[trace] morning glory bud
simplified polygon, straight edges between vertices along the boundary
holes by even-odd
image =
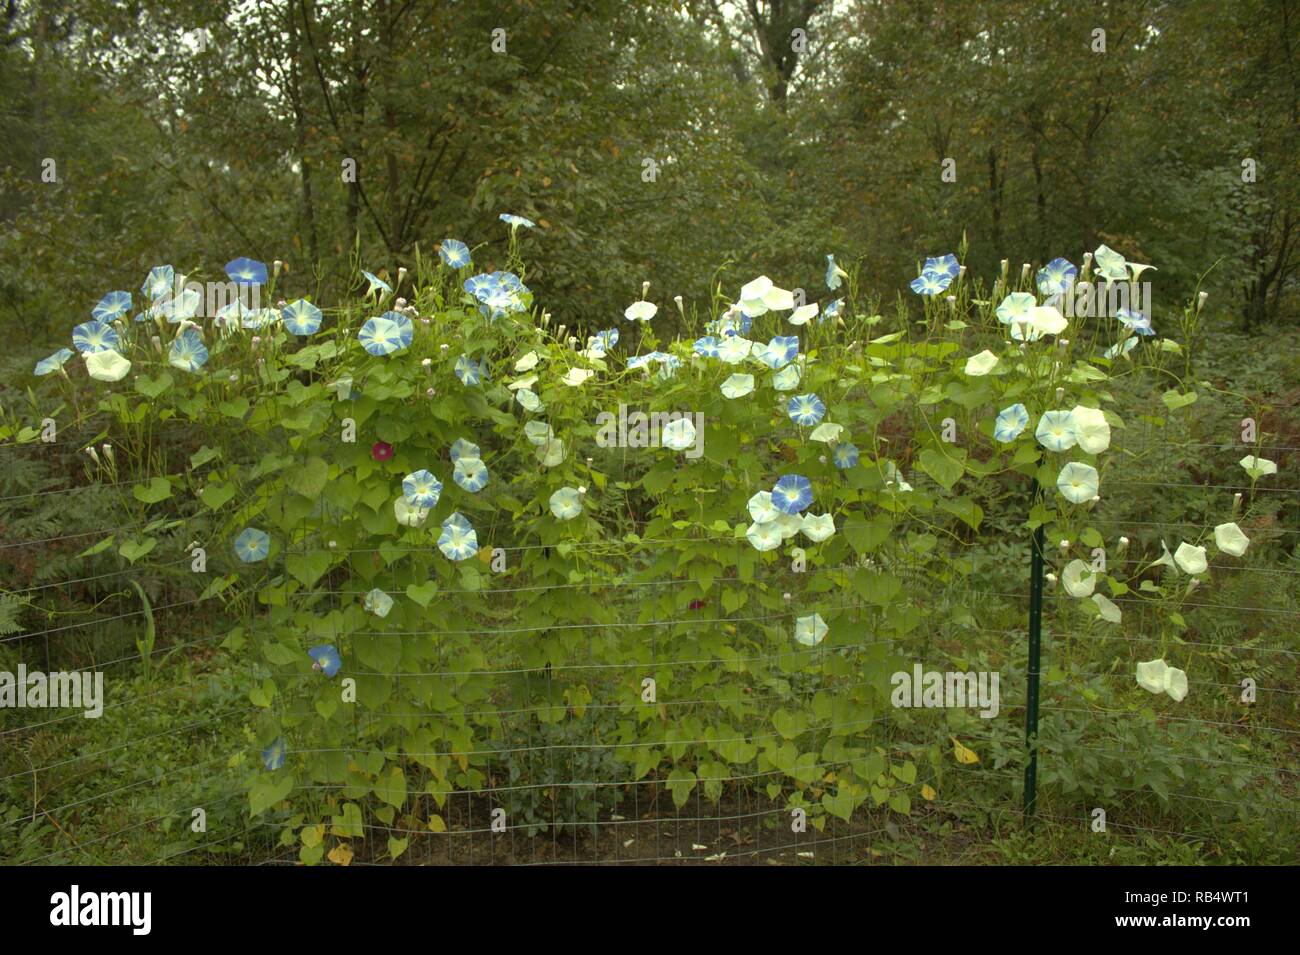
[[[587,488],[584,486],[579,486],[578,491],[579,495],[585,495],[587,492]]]
[[[440,350],[445,353],[448,350],[449,346],[446,342],[440,345]]]
[[[1235,517],[1239,511],[1242,499],[1241,491],[1234,494],[1232,510],[1232,515]]]
[[[397,279],[397,284],[400,285],[408,271],[405,267],[399,267]]]
[[[1069,540],[1063,538],[1059,543],[1060,549],[1063,553],[1069,550],[1070,544]]]
[[[1053,573],[1048,573],[1045,578],[1046,582],[1054,589],[1057,582],[1057,576]]]
[[[330,549],[335,549],[337,545],[335,540],[331,540],[327,542]]]
[[[1184,594],[1189,596],[1200,584],[1200,579],[1193,578],[1189,583]]]
[[[273,275],[278,275],[283,268],[284,264],[281,260],[273,260]]]
[[[232,373],[229,377],[229,381],[233,383],[238,383],[238,373]]]
[[[684,304],[683,299],[681,295],[676,295],[678,296],[674,296],[674,301],[678,308],[680,313],[684,316]]]
[[[789,592],[785,592],[782,596],[783,596],[783,600],[788,601],[792,600],[792,596]]]
[[[1021,279],[1019,280],[1023,283],[1027,282],[1029,278],[1031,268],[1030,263],[1024,263],[1022,267]]]
[[[261,337],[256,335],[251,337],[251,343],[253,348],[257,348],[261,341]]]
[[[1198,315],[1208,298],[1208,292],[1202,291],[1198,293],[1196,310]]]
[[[427,397],[432,398],[435,396],[436,392],[434,388],[432,386],[426,390]]]
[[[1119,545],[1118,549],[1119,553],[1123,553],[1129,545],[1130,541],[1126,536],[1121,536],[1119,540]]]
[[[431,367],[432,363],[432,358],[424,358],[421,363],[422,367],[427,369]]]
[[[97,450],[92,446],[88,446],[85,451],[97,465],[101,464]]]
[[[1056,400],[1059,405],[1063,400],[1065,391],[1063,387],[1057,387],[1056,392]]]
[[[964,264],[959,267],[958,281],[959,285],[962,280],[963,280],[967,272],[967,268]]]
[[[403,297],[399,297],[395,300],[395,304],[398,309],[404,309],[407,304],[407,300]]]
[[[110,464],[115,464],[115,459],[113,449],[110,443],[105,442],[102,446],[104,453]]]
[[[641,298],[644,300],[646,297],[651,283],[648,281],[643,281],[642,285],[642,289]]]
[[[161,340],[160,336],[154,335],[156,336],[151,336],[151,340],[156,351],[160,354],[162,353],[162,347]]]
[[[1004,284],[1008,278],[1009,260],[1005,258],[1001,260],[1000,267],[1001,280]]]
[[[281,298],[277,303],[277,307],[282,309],[288,306],[287,300]]]
[[[556,338],[563,338],[567,329],[567,325],[561,323],[557,329]]]

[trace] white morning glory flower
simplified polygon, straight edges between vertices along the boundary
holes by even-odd
[[[536,453],[539,463],[548,468],[556,466],[563,461],[566,455],[566,450],[562,439],[552,438],[536,448]]]
[[[1205,547],[1192,545],[1186,542],[1181,542],[1174,554],[1174,559],[1177,566],[1189,575],[1193,576],[1206,572],[1208,565]]]
[[[843,279],[848,278],[848,274],[840,267],[836,264],[832,253],[826,256],[827,262],[825,280],[828,288],[833,291],[840,287]]]
[[[753,523],[747,528],[746,537],[756,550],[762,552],[769,551],[779,547],[783,539],[780,529],[775,521],[764,523]]]
[[[467,559],[475,555],[478,550],[477,535],[470,523],[459,512],[455,512],[442,522],[442,531],[437,542],[441,552],[451,560],[458,561]]]
[[[1218,525],[1214,529],[1214,534],[1216,546],[1221,552],[1237,557],[1243,556],[1250,542],[1248,538],[1234,521]]]
[[[1065,464],[1058,476],[1057,487],[1062,496],[1072,503],[1079,504],[1090,501],[1099,495],[1099,475],[1095,468],[1086,464],[1075,462]]]
[[[1029,319],[1029,327],[1040,335],[1058,335],[1067,328],[1068,322],[1055,307],[1050,306],[1036,306],[1031,311]]]
[[[693,446],[696,439],[696,429],[690,418],[682,417],[667,423],[661,430],[661,444],[677,452]]]
[[[965,364],[964,369],[966,375],[974,377],[988,375],[998,363],[998,357],[987,349],[975,355],[970,357]]]
[[[797,514],[779,513],[777,518],[771,524],[776,527],[783,541],[793,537],[799,533],[803,526],[802,516]]]
[[[521,406],[526,410],[534,413],[544,410],[544,405],[536,394],[528,388],[521,388],[516,393],[516,399]]]
[[[375,588],[366,594],[363,604],[364,609],[378,617],[383,618],[387,616],[393,605],[393,598],[381,589]]]
[[[749,356],[754,346],[754,342],[738,335],[726,337],[720,344],[718,357],[727,364],[737,364]]]
[[[202,305],[202,296],[198,290],[186,287],[179,296],[167,299],[154,305],[151,311],[173,324],[192,319],[197,315]]]
[[[430,508],[414,506],[408,502],[404,496],[398,496],[394,502],[394,511],[396,520],[399,525],[411,527],[418,527],[424,524],[431,512]]]
[[[657,305],[643,300],[632,303],[625,309],[624,316],[626,320],[645,322],[653,318],[657,312]]]
[[[775,520],[781,513],[773,506],[771,491],[759,491],[750,498],[747,505],[751,517],[754,523],[761,524],[768,523]]]
[[[822,641],[828,632],[828,628],[820,614],[815,614],[797,618],[795,628],[794,639],[800,644],[806,646],[816,646]]]
[[[1017,321],[1028,323],[1032,311],[1036,306],[1036,299],[1032,294],[1025,292],[1014,292],[1007,295],[996,309],[997,318],[1001,323],[1009,325]]]
[[[1116,604],[1102,594],[1098,593],[1093,593],[1092,599],[1099,609],[1100,615],[1104,620],[1113,623],[1119,623],[1122,619],[1122,613]]]
[[[839,443],[839,438],[843,431],[843,427],[841,425],[829,422],[823,422],[814,429],[809,436],[809,440],[833,444]]]
[[[818,315],[819,307],[816,303],[810,303],[799,307],[793,311],[787,320],[794,325],[803,325]]]
[[[1077,444],[1085,453],[1096,454],[1104,452],[1109,446],[1111,435],[1110,427],[1102,410],[1076,405],[1069,413],[1073,421],[1073,430]]]
[[[524,426],[525,436],[530,443],[536,446],[543,445],[554,437],[554,432],[549,424],[539,421],[529,421]]]
[[[83,355],[88,374],[94,379],[111,382],[120,380],[130,371],[131,363],[116,351],[110,350],[104,350]]]
[[[1124,281],[1128,279],[1127,265],[1123,256],[1102,244],[1094,251],[1094,264],[1099,275],[1111,282]]]
[[[573,367],[559,380],[564,384],[571,387],[579,387],[596,373],[592,370]]]
[[[745,396],[753,392],[754,388],[754,375],[740,373],[730,375],[722,384],[720,390],[725,397],[733,399]]]
[[[994,424],[994,437],[1000,442],[1009,443],[1017,439],[1028,425],[1029,417],[1027,410],[1023,404],[1017,403],[1002,410],[998,415]]]
[[[798,363],[791,363],[771,377],[774,390],[779,391],[791,391],[797,388],[801,382],[802,369]]]
[[[1278,469],[1276,463],[1270,460],[1251,455],[1242,458],[1239,463],[1252,479],[1257,479],[1263,476],[1276,474]]]
[[[569,520],[579,515],[582,510],[582,496],[578,490],[572,487],[566,486],[554,492],[550,497],[549,502],[550,510],[558,520]]]
[[[1061,576],[1061,582],[1065,590],[1072,596],[1078,598],[1085,598],[1090,596],[1094,593],[1096,581],[1096,575],[1090,571],[1089,565],[1080,559],[1076,559],[1069,562],[1063,570]]]
[[[515,371],[521,373],[529,371],[536,367],[540,358],[536,351],[530,351],[515,362],[514,367]]]
[[[835,532],[834,518],[829,514],[814,516],[810,514],[804,514],[801,520],[801,532],[813,542],[821,542],[832,536]]]
[[[1078,442],[1072,412],[1057,410],[1045,412],[1041,417],[1035,432],[1036,440],[1050,451],[1061,452],[1068,450]]]
[[[1137,664],[1135,674],[1138,684],[1149,692],[1156,694],[1165,693],[1177,702],[1185,698],[1188,691],[1188,681],[1185,672],[1181,669],[1169,667],[1162,658]]]

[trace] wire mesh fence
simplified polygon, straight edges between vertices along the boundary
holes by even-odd
[[[332,571],[261,602],[232,584],[231,561],[198,559],[208,516],[179,500],[168,514],[104,523],[104,515],[131,515],[148,472],[113,481],[86,453],[90,431],[57,442],[1,446],[0,671],[45,674],[52,695],[60,673],[102,678],[102,692],[60,709],[17,692],[0,712],[0,843],[6,863],[298,863],[311,847],[349,864],[755,863],[808,864],[987,859],[988,845],[1033,830],[1050,839],[1091,840],[1190,861],[1296,833],[1299,570],[1297,488],[1225,480],[1234,457],[1247,451],[1285,461],[1296,450],[1283,444],[1198,443],[1135,427],[1115,442],[1130,468],[1109,483],[1141,490],[1096,516],[1101,542],[1047,542],[1036,745],[1026,746],[1032,500],[1023,486],[986,503],[984,525],[963,536],[899,530],[900,547],[825,563],[760,562],[736,532],[625,522],[621,537],[569,543],[565,555],[588,569],[576,580],[557,572],[553,545],[484,546],[475,558],[430,576],[401,570],[404,553],[433,544],[350,549],[348,575]],[[1175,630],[1159,636],[1143,585],[1179,571],[1156,560],[1165,540],[1193,534],[1232,511],[1262,558],[1243,562],[1218,553],[1196,577],[1181,576]],[[338,680],[265,654],[288,618],[304,622],[303,644],[340,644],[344,665]],[[269,714],[292,740],[285,746],[306,765],[287,790],[259,794],[255,777],[266,755],[257,722]],[[990,698],[930,706],[919,699],[925,673],[997,675]],[[381,570],[390,588],[422,608],[392,625],[373,613],[343,641],[330,630],[364,605]],[[1134,667],[1158,655],[1187,673],[1188,694],[1178,707],[1135,690]],[[1081,553],[1109,597],[1088,614],[1063,584],[1063,564]],[[308,561],[331,542],[307,531],[278,556]],[[790,640],[811,614],[830,623],[828,639]],[[1025,815],[1025,768],[1037,751],[1035,812]],[[932,548],[965,562],[962,573],[936,574]],[[197,437],[180,431],[150,438],[194,453]],[[703,575],[691,558],[704,545],[724,570]],[[517,608],[542,594],[547,612],[524,623]],[[874,781],[865,793],[845,795],[848,772]],[[901,604],[880,598],[885,576],[903,592]],[[919,700],[898,702],[905,683]]]

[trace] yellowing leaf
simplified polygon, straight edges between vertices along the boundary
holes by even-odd
[[[325,826],[322,823],[314,826],[305,826],[301,831],[301,839],[304,845],[309,848],[318,846],[321,844],[325,830]]]
[[[352,861],[354,854],[347,843],[341,843],[329,852],[327,857],[330,861],[342,866],[348,866]]]
[[[443,833],[447,831],[446,824],[440,815],[435,814],[430,816],[427,824],[429,831],[437,833]]]
[[[959,763],[966,765],[978,763],[979,759],[977,754],[963,745],[954,737],[950,737],[954,746],[954,755]]]
[[[920,791],[923,798],[927,801],[933,801],[936,797],[936,791],[928,784],[923,784]]]

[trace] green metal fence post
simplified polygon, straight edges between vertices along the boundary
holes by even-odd
[[[1044,542],[1044,528],[1041,524],[1033,530],[1031,553],[1030,578],[1029,638],[1027,676],[1026,727],[1025,735],[1029,756],[1024,775],[1024,814],[1027,821],[1032,821],[1036,805],[1037,744],[1041,651],[1041,626],[1044,572],[1043,546]],[[1031,507],[1038,502],[1041,490],[1035,478],[1031,487]]]

